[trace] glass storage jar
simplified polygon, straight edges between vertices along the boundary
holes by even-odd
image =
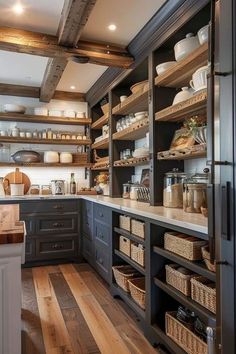
[[[0,162],[9,162],[10,156],[10,149],[8,145],[6,145],[0,144]]]
[[[130,197],[131,182],[130,184],[129,182],[124,184],[123,185],[123,191],[122,195],[123,199],[129,199]]]
[[[183,207],[185,212],[192,213],[201,213],[201,208],[207,208],[207,186],[209,175],[209,169],[204,169],[204,173],[197,173],[190,178],[185,180],[184,182],[183,195]]]
[[[173,170],[165,174],[164,181],[163,199],[163,203],[164,207],[171,208],[182,208],[183,206],[183,183],[187,176],[185,173],[181,172],[177,169],[173,169]]]

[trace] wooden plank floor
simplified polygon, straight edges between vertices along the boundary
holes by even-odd
[[[65,265],[37,267],[22,270],[22,302],[23,306],[22,313],[22,354],[130,354],[157,354],[156,350],[149,344],[137,326],[133,312],[127,308],[118,299],[113,299],[107,286],[88,264],[82,264],[76,265],[69,264]]]

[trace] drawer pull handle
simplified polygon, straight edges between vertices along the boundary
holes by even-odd
[[[101,258],[99,258],[99,263],[102,264],[103,264],[103,259]]]
[[[63,205],[54,205],[53,208],[56,209],[63,209]]]
[[[102,212],[99,212],[99,216],[102,217],[104,216]]]
[[[102,233],[99,233],[99,238],[103,239],[104,237]]]
[[[55,222],[57,223],[53,223],[53,227],[62,227],[65,225],[63,223],[59,223]]]
[[[63,247],[63,246],[58,244],[54,244],[53,246],[52,244],[52,249],[62,249]]]

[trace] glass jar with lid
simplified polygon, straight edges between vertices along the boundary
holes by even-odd
[[[173,169],[173,170],[165,174],[164,181],[163,199],[163,203],[164,207],[173,208],[182,208],[183,206],[183,183],[187,176],[186,173],[182,172],[177,169]]]
[[[201,208],[207,208],[207,186],[209,175],[209,169],[205,169],[203,173],[197,173],[190,178],[189,178],[184,181],[183,200],[183,207],[185,212],[192,213],[201,213]]]
[[[6,145],[0,144],[0,162],[9,162],[10,158],[10,149],[8,145]]]

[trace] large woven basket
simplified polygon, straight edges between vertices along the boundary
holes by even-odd
[[[127,238],[121,235],[119,237],[119,250],[123,253],[127,255],[129,258],[131,254],[131,241]]]
[[[104,115],[108,113],[109,113],[109,103],[107,103],[103,105],[102,104],[101,108]]]
[[[207,242],[205,241],[199,240],[198,238],[175,232],[166,232],[164,235],[164,247],[165,249],[181,256],[187,259],[192,261],[197,260],[201,260],[202,258],[201,247],[207,244]]]
[[[208,354],[208,345],[191,331],[175,318],[176,312],[167,312],[165,315],[165,323],[166,333],[168,337],[169,337],[176,343],[184,350],[189,354]]]
[[[200,276],[195,278],[191,279],[191,298],[198,303],[209,310],[214,313],[216,313],[216,291],[215,284],[212,288],[206,284],[210,282],[209,281],[208,279],[202,276]]]
[[[124,229],[125,230],[130,231],[131,225],[131,220],[129,216],[121,215],[119,217],[119,224],[120,228]]]
[[[134,219],[131,219],[131,233],[143,239],[145,238],[145,223],[142,222]]]
[[[216,272],[216,261],[212,262],[211,262],[210,258],[210,254],[208,245],[206,246],[204,246],[201,248],[202,256],[206,265],[206,266],[210,271],[215,272]]]
[[[116,280],[116,282],[125,292],[129,292],[129,284],[128,280],[130,280],[134,278],[137,278],[139,274],[134,268],[128,265],[123,265],[119,266],[113,266],[112,268],[115,280]]]
[[[139,264],[143,267],[145,266],[145,251],[144,247],[140,244],[139,244],[132,242],[131,243],[131,259],[135,261],[135,262]]]
[[[172,286],[187,296],[191,296],[191,286],[190,279],[196,274],[186,275],[184,274],[175,269],[179,267],[179,265],[175,264],[168,264],[170,265],[165,265],[166,273],[166,283]]]
[[[146,295],[145,286],[145,277],[141,277],[143,278],[135,278],[131,280],[129,280],[129,287],[131,296],[136,303],[143,309],[145,309],[145,293]]]

